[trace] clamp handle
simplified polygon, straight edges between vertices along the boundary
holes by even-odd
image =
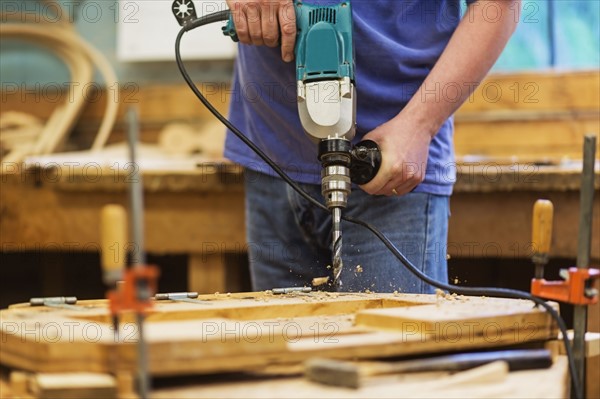
[[[533,209],[532,232],[532,243],[534,247],[534,253],[543,256],[547,256],[550,251],[552,238],[553,216],[554,211],[552,202],[544,199],[540,199],[535,202]]]
[[[101,245],[101,263],[103,271],[103,279],[106,285],[113,287],[117,281],[122,280],[126,261],[127,227],[127,218],[125,208],[120,205],[111,204],[103,207],[101,211],[100,233],[101,237],[100,241]]]

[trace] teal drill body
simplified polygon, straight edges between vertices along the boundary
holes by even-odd
[[[333,79],[347,77],[354,81],[354,60],[352,34],[352,16],[350,2],[346,1],[333,6],[315,6],[300,2],[295,2],[297,30],[297,36],[295,48],[297,80],[308,82],[314,80]]]
[[[347,77],[354,82],[354,61],[352,31],[352,14],[350,1],[345,1],[333,6],[320,6],[308,4],[301,1],[295,1],[294,5],[296,15],[297,35],[295,47],[296,72],[297,80],[306,82],[310,81],[328,79],[336,79]],[[231,37],[233,41],[238,41],[232,15],[223,29],[224,35]]]

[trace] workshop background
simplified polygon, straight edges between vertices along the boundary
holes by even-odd
[[[0,195],[0,308],[38,296],[74,295],[81,299],[103,298],[105,294],[98,249],[100,207],[109,203],[127,204],[127,179],[134,170],[128,162],[125,140],[128,109],[138,110],[141,135],[140,162],[146,197],[146,246],[149,262],[161,268],[161,291],[233,292],[250,290],[244,227],[242,170],[222,160],[223,127],[205,110],[183,82],[174,61],[174,36],[179,27],[171,14],[171,1],[60,0],[61,8],[51,1],[1,0],[2,21],[0,47],[1,110],[0,117],[1,190]],[[580,171],[584,135],[600,133],[600,2],[584,0],[524,0],[518,29],[491,74],[456,115],[455,144],[459,174],[453,198],[448,249],[450,282],[460,285],[505,287],[528,290],[533,273],[531,237],[532,206],[537,198],[548,198],[554,202],[554,238],[545,277],[558,279],[560,269],[576,264]],[[189,34],[183,53],[192,76],[218,110],[226,113],[235,47],[217,32]],[[591,264],[600,262],[600,203],[598,166],[596,170]],[[598,306],[590,310],[589,331],[599,331]],[[199,12],[223,9],[225,2],[204,1]],[[33,29],[15,30],[9,27],[16,21]],[[571,308],[566,306],[560,309],[569,322]],[[70,45],[69,50],[58,50],[57,42]]]
[[[125,182],[114,178],[119,160],[124,168],[125,112],[132,105],[139,109],[143,143],[148,143],[149,162],[163,171],[147,176],[150,259],[164,268],[160,283],[173,288],[187,286],[208,292],[249,289],[243,229],[240,169],[220,163],[223,128],[207,113],[183,83],[173,59],[173,43],[177,25],[170,13],[170,1],[63,1],[61,10],[51,1],[2,1],[2,32],[0,66],[2,90],[2,149],[4,156],[2,184],[0,306],[28,299],[32,295],[56,295],[67,292],[83,297],[103,296],[98,253],[94,250],[97,237],[93,212],[112,197],[124,202]],[[449,247],[451,279],[463,284],[486,284],[527,289],[533,269],[527,256],[528,222],[534,198],[557,197],[558,202],[555,244],[549,274],[575,260],[577,176],[566,172],[569,160],[580,159],[583,133],[598,133],[598,68],[600,64],[600,2],[593,1],[525,0],[522,5],[519,27],[487,80],[456,116],[456,153],[463,165],[452,203],[453,209]],[[73,93],[83,93],[85,102],[65,134],[51,149],[38,147],[38,154],[90,149],[104,115],[107,94],[119,109],[105,152],[114,163],[98,161],[83,152],[79,158],[46,160],[60,165],[57,172],[29,172],[14,181],[9,172],[27,158],[15,149],[36,141],[42,126],[64,100],[72,100]],[[68,67],[48,43],[35,36],[23,37],[7,33],[5,22],[13,20],[59,29],[63,23],[106,57],[119,80],[106,86],[99,71],[86,83],[74,82]],[[184,52],[191,75],[220,110],[226,111],[232,64],[232,44],[217,35],[190,34]],[[203,177],[187,179],[176,167],[190,168],[207,157],[209,162],[195,171]],[[223,9],[224,2],[205,1],[199,5],[199,13]],[[558,170],[546,175],[546,165],[565,165],[564,173]],[[199,278],[196,269],[207,269],[208,277]],[[594,235],[597,244],[598,216],[595,212]],[[193,154],[189,162],[182,162],[180,154]],[[203,232],[215,229],[215,234],[202,240]],[[508,173],[498,173],[501,164],[508,164]],[[96,171],[99,164],[111,165],[108,170]],[[169,172],[164,164],[176,157]],[[487,168],[475,170],[475,165],[486,162]],[[24,132],[15,143],[15,130]],[[495,19],[493,7],[485,12]],[[166,39],[157,43],[157,32]],[[232,226],[221,226],[218,217]],[[593,258],[600,257],[596,244]]]

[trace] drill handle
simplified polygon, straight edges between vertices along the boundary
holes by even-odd
[[[350,176],[352,182],[359,185],[363,185],[371,181],[378,174],[382,159],[380,148],[373,140],[363,140],[355,145],[351,152],[351,157]]]

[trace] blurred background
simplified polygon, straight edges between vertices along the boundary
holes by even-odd
[[[127,176],[131,172],[125,144],[126,112],[132,107],[138,109],[142,143],[140,164],[145,174],[147,246],[151,261],[163,267],[161,285],[166,290],[192,289],[203,292],[247,290],[249,286],[244,228],[242,170],[222,160],[223,127],[210,116],[182,81],[174,61],[174,38],[179,28],[171,12],[171,0],[85,0],[38,1],[1,0],[0,75],[1,79],[0,150],[2,155],[0,307],[34,296],[71,294],[86,298],[103,297],[98,248],[98,212],[106,202],[126,203]],[[587,133],[599,134],[600,2],[584,0],[523,0],[519,27],[487,80],[457,114],[455,144],[459,167],[448,248],[451,280],[459,284],[487,284],[527,289],[532,274],[529,220],[534,199],[548,196],[557,202],[556,236],[549,273],[558,276],[558,268],[573,263],[576,253],[577,206],[582,137]],[[219,110],[226,112],[236,47],[215,26],[185,35],[183,53],[191,75]],[[224,1],[195,0],[198,15],[224,9]],[[480,7],[493,20],[495,9]],[[596,211],[594,230],[597,240],[598,220]],[[599,244],[592,254],[597,261]]]

